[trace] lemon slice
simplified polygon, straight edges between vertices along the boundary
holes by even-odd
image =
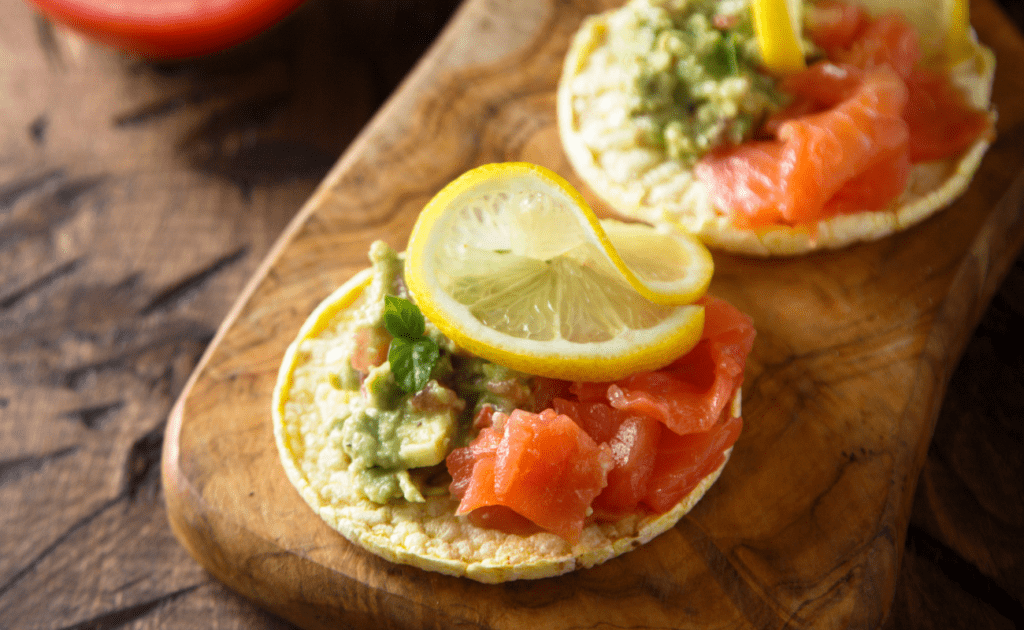
[[[543,167],[522,162],[483,165],[464,174],[440,191],[424,208],[411,234],[404,273],[411,294],[427,318],[460,347],[483,358],[529,374],[579,381],[606,381],[663,366],[693,348],[703,331],[703,307],[692,303],[706,292],[714,267],[707,249],[692,236],[642,225],[599,221],[580,194],[560,176]]]
[[[755,35],[764,64],[771,72],[784,74],[796,72],[806,67],[806,63],[800,37],[802,30],[802,11],[801,0],[752,0],[751,6]]]

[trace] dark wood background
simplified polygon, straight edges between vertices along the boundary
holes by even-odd
[[[198,567],[169,532],[159,485],[159,456],[167,413],[222,318],[281,230],[434,38],[458,4],[455,0],[312,0],[273,31],[226,53],[184,62],[147,62],[93,45],[36,17],[21,0],[0,1],[0,303],[0,628],[290,628],[229,591]],[[1024,404],[1024,345],[1016,332],[1024,323],[1024,256],[1009,272],[952,378],[918,487],[896,595],[886,628],[1011,628],[1024,614]],[[1006,0],[1007,13],[1024,26],[1024,7]]]

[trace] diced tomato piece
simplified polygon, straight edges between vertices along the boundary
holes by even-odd
[[[721,30],[730,29],[736,26],[739,21],[739,16],[735,15],[717,14],[712,18],[712,23],[715,28]]]
[[[372,368],[381,365],[387,360],[391,338],[385,328],[373,326],[363,326],[354,333],[355,347],[350,363],[353,369],[365,374]]]
[[[492,404],[484,404],[479,408],[474,417],[472,427],[475,432],[478,432],[482,429],[491,426],[492,422],[492,418],[495,410]]]
[[[465,409],[465,401],[461,399],[455,391],[442,385],[434,380],[430,380],[423,389],[413,395],[409,400],[409,406],[412,411],[419,413],[428,412],[451,411],[457,415]]]

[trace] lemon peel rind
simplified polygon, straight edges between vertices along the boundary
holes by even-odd
[[[533,375],[565,380],[598,382],[611,381],[639,372],[660,369],[691,350],[699,342],[704,321],[704,308],[698,305],[679,306],[676,313],[643,332],[656,337],[656,342],[637,346],[637,335],[623,335],[610,342],[584,344],[565,341],[516,339],[517,351],[505,349],[508,338],[481,324],[466,329],[449,324],[449,320],[476,321],[465,306],[444,295],[436,308],[420,306],[427,318],[461,349],[508,368]],[[607,360],[614,357],[614,364]]]
[[[343,459],[328,471],[323,464],[337,456],[327,452],[329,429],[335,418],[324,418],[310,401],[311,393],[297,386],[296,372],[321,369],[308,364],[312,355],[302,350],[304,342],[331,343],[331,332],[368,285],[371,277],[369,269],[362,271],[329,296],[311,313],[286,351],[274,389],[271,413],[276,446],[285,475],[306,504],[329,526],[351,543],[388,561],[489,584],[513,580],[551,577],[601,564],[649,542],[672,527],[697,504],[719,478],[733,450],[726,450],[723,463],[667,512],[656,515],[632,515],[613,523],[593,523],[585,526],[580,540],[575,546],[550,533],[519,536],[474,526],[465,517],[454,515],[458,502],[449,496],[428,498],[424,503],[393,502],[385,505],[373,503],[346,488],[351,482]],[[741,390],[737,390],[732,403],[732,415],[740,416]],[[355,560],[354,572],[367,570],[367,560]]]
[[[664,159],[629,177],[613,178],[603,162],[609,159],[608,153],[592,149],[582,137],[579,118],[575,109],[573,83],[587,68],[588,59],[601,45],[608,28],[608,16],[615,10],[585,18],[570,44],[557,90],[556,107],[559,132],[563,147],[571,165],[596,194],[622,215],[693,234],[713,249],[755,257],[797,256],[819,251],[840,249],[860,242],[874,241],[907,229],[944,209],[967,190],[994,138],[982,137],[960,155],[950,159],[915,165],[911,170],[911,180],[905,193],[886,209],[832,217],[812,225],[790,226],[780,225],[754,230],[734,227],[727,213],[714,207],[705,186],[695,179],[687,168]],[[995,54],[971,34],[969,54],[952,69],[953,79],[975,106],[988,109],[994,123],[997,114],[991,107],[991,91],[995,68]]]

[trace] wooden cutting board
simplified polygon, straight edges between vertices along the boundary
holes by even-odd
[[[717,254],[713,291],[753,316],[758,332],[744,387],[745,430],[721,479],[689,516],[652,543],[601,566],[556,578],[491,586],[388,563],[351,545],[320,521],[291,487],[278,460],[270,422],[270,398],[281,356],[306,316],[319,301],[366,263],[368,245],[379,237],[402,250],[419,209],[443,185],[475,164],[521,159],[549,166],[579,185],[559,146],[553,95],[567,43],[583,16],[607,8],[608,1],[467,0],[425,59],[351,147],[288,228],[225,321],[171,415],[165,442],[163,478],[172,529],[197,560],[230,587],[304,628],[686,628],[877,627],[892,600],[914,488],[950,371],[993,292],[1024,241],[1024,80],[1024,40],[990,0],[975,1],[971,14],[980,38],[997,53],[996,100],[999,135],[968,192],[945,212],[901,235],[843,250],[786,260],[751,259]]]

